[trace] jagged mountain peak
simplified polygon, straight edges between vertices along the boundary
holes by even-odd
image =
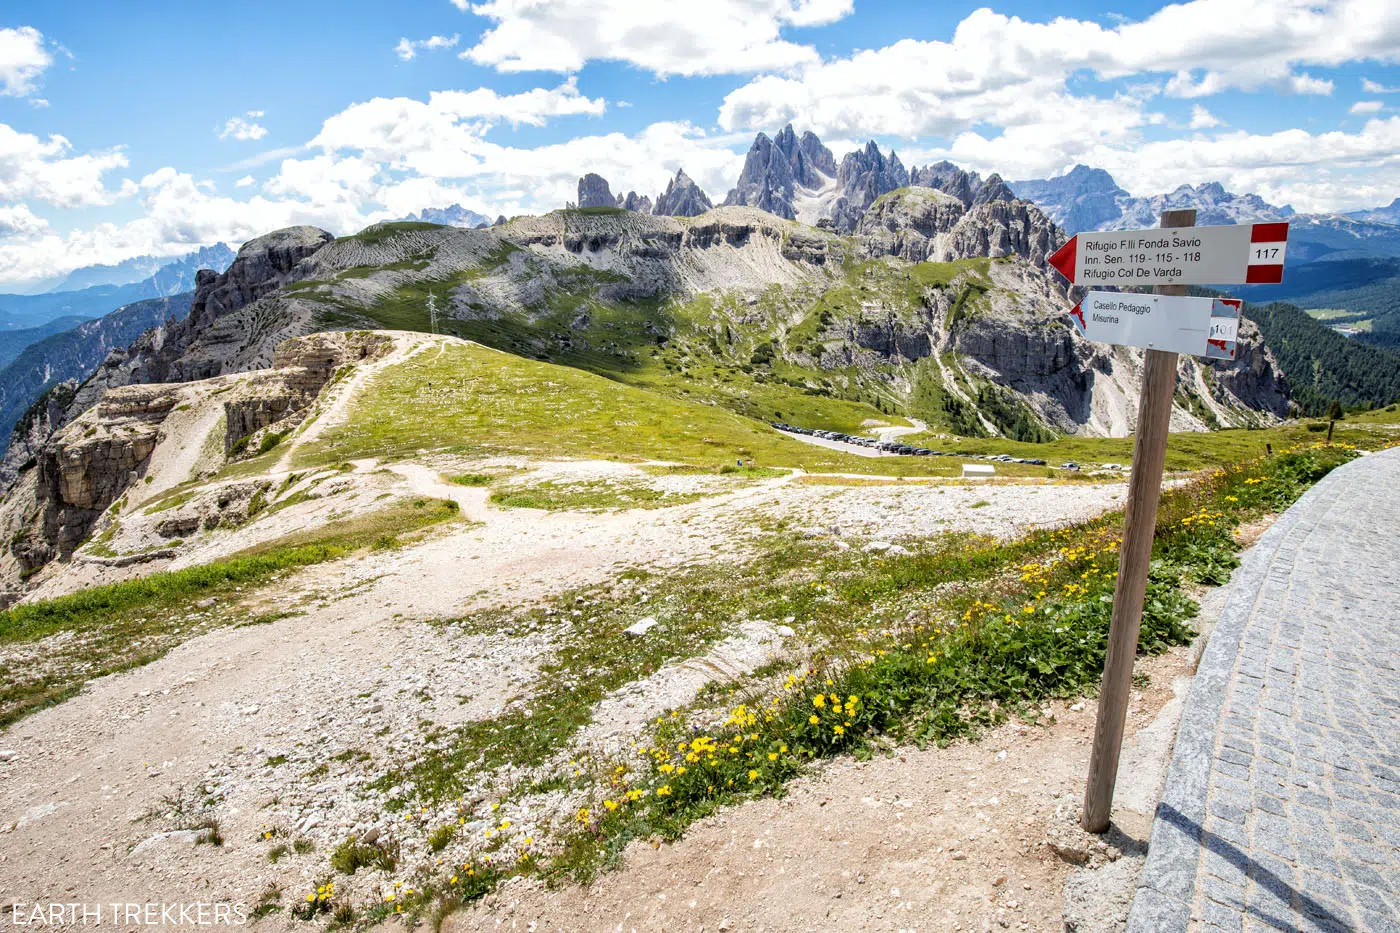
[[[657,215],[668,216],[697,216],[711,209],[713,205],[706,193],[681,168],[669,183],[666,189],[657,199],[651,212]]]
[[[986,180],[976,193],[973,201],[974,205],[986,204],[995,201],[1011,201],[1016,200],[1015,194],[998,173],[992,173]]]

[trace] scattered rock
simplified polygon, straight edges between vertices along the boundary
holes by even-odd
[[[658,624],[657,619],[652,616],[646,616],[624,630],[626,634],[637,636],[645,635],[647,632]]]
[[[1092,861],[1096,864],[1116,859],[1121,853],[1097,835],[1084,831],[1080,825],[1078,808],[1061,805],[1047,827],[1046,843],[1053,852],[1063,860],[1072,864],[1081,865]]]
[[[157,833],[148,838],[136,846],[126,858],[133,860],[143,855],[148,855],[159,849],[170,847],[187,847],[191,848],[198,844],[204,830],[179,830]]]

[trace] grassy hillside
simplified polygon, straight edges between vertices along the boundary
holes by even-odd
[[[454,317],[447,314],[453,296],[498,272],[519,250],[509,246],[484,263],[444,278],[401,285],[372,305],[362,306],[331,298],[324,322],[327,326],[364,325],[449,334],[538,360],[558,363],[684,399],[704,400],[761,421],[784,420],[809,427],[858,433],[871,421],[905,426],[916,368],[878,364],[848,365],[840,358],[847,344],[842,328],[854,329],[868,306],[877,305],[891,320],[917,326],[925,288],[953,288],[955,314],[978,314],[990,286],[987,259],[915,264],[879,260],[847,261],[832,279],[797,287],[772,286],[756,296],[735,290],[705,293],[691,299],[608,297],[628,282],[619,274],[583,267],[541,269],[541,279],[550,283],[537,298],[511,310],[481,305],[470,298]],[[945,427],[956,425],[937,405],[921,407],[916,416]],[[315,281],[294,285],[299,296],[325,300]],[[345,279],[373,274],[373,269],[340,272]],[[428,310],[430,299],[439,310],[435,326]],[[377,237],[393,234],[381,228],[370,228]]]
[[[348,419],[297,451],[294,461],[298,468],[364,457],[396,458],[427,450],[487,455],[502,454],[627,460],[664,460],[716,468],[743,458],[761,466],[801,468],[811,472],[853,472],[889,475],[952,475],[961,469],[956,461],[945,458],[868,458],[806,444],[714,404],[695,402],[628,385],[570,367],[541,362],[471,344],[448,343],[440,352],[432,348],[380,373],[355,403]],[[1010,472],[1040,475],[1044,470],[1022,466]]]
[[[441,350],[429,349],[380,373],[354,402],[348,419],[297,450],[293,462],[297,469],[364,457],[392,459],[431,450],[485,456],[502,454],[637,461],[663,459],[713,469],[740,459],[769,467],[800,468],[809,471],[904,476],[959,474],[962,461],[955,457],[870,458],[806,444],[717,405],[691,401],[624,384],[569,367],[535,361],[472,344],[447,343]],[[1168,468],[1183,470],[1237,461],[1298,444],[1318,441],[1322,422],[1266,429],[1173,434],[1169,443]],[[909,441],[947,451],[1091,462],[1129,462],[1133,439],[1065,438],[1037,445],[998,438],[952,438],[915,435]],[[1395,435],[1400,415],[1393,410],[1339,423],[1335,440],[1367,448],[1380,447]],[[1008,464],[997,466],[1002,475],[1061,475],[1040,467]],[[243,469],[258,469],[255,461],[239,465]]]

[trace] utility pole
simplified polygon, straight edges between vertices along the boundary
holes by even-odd
[[[1110,630],[1081,823],[1086,832],[1101,833],[1108,828],[1130,693],[1161,488],[1178,359],[1177,352],[1146,349],[1145,363]],[[1195,227],[1196,210],[1163,211],[1160,218],[1160,228]],[[1159,295],[1184,296],[1185,285],[1160,285],[1154,289]]]

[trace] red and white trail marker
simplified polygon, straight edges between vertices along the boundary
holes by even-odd
[[[1073,284],[1087,286],[1278,284],[1282,279],[1289,225],[1285,222],[1241,225],[1079,233],[1047,260]]]
[[[1090,291],[1069,313],[1076,330],[1085,338],[1097,342],[1159,350],[1232,361],[1235,357],[1240,300],[1115,292]]]

